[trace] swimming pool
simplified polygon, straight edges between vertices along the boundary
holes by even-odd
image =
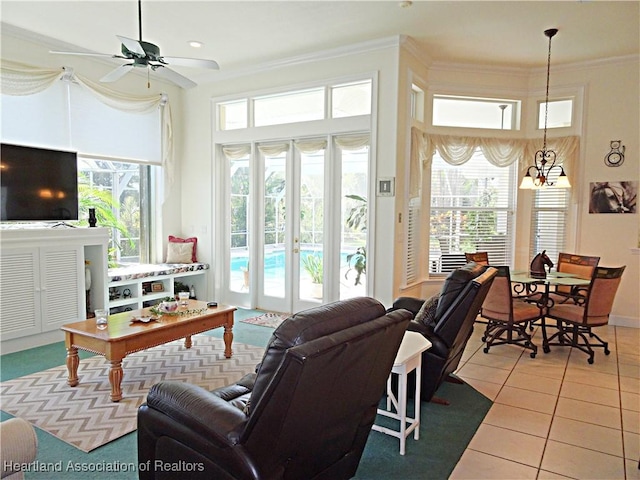
[[[272,278],[284,278],[285,270],[285,250],[274,250],[265,255],[264,262],[264,269],[265,277]],[[232,274],[236,273],[240,273],[246,270],[249,261],[247,255],[231,256],[231,266],[230,270]],[[304,249],[300,251],[300,261],[310,255],[316,255],[322,257],[322,251],[318,249]],[[342,252],[340,257],[341,266],[346,266],[347,258],[348,255],[355,252],[355,247],[353,252]]]

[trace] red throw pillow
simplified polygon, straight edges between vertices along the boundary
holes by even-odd
[[[192,237],[184,239],[179,237],[176,237],[172,235],[169,235],[168,240],[169,238],[169,242],[178,243],[191,243],[193,244],[192,251],[192,261],[193,263],[197,263],[197,253],[196,255],[197,247],[197,239],[196,237]]]

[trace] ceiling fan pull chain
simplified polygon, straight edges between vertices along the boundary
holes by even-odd
[[[150,72],[151,68],[149,66],[147,69],[147,78],[148,76],[147,83],[147,88],[150,89]]]

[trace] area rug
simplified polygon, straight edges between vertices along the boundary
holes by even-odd
[[[233,342],[233,356],[229,359],[224,358],[224,345],[221,339],[205,335],[193,336],[193,347],[186,350],[183,339],[127,356],[123,361],[124,378],[122,384],[123,399],[116,403],[109,400],[110,388],[108,377],[110,365],[102,356],[94,356],[80,361],[78,372],[80,384],[72,388],[67,385],[67,369],[65,365],[0,383],[1,409],[15,416],[24,418],[36,426],[85,452],[90,451],[135,430],[137,409],[145,400],[149,388],[160,381],[176,381],[193,383],[209,390],[229,384],[255,369],[255,365],[261,360],[265,348]]]
[[[282,314],[271,312],[267,312],[261,315],[240,320],[242,322],[271,328],[275,328],[279,326],[290,315],[286,314]]]

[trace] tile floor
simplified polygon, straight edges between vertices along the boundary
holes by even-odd
[[[609,343],[611,354],[606,357],[601,349],[596,349],[594,365],[587,364],[587,354],[571,348],[551,347],[551,353],[543,354],[541,331],[537,329],[533,339],[538,348],[538,355],[533,359],[520,347],[509,345],[495,346],[485,355],[481,339],[484,325],[478,323],[456,374],[493,401],[493,405],[451,475],[450,479],[640,479],[638,464],[640,453],[640,329],[609,326],[599,328],[596,333]]]

